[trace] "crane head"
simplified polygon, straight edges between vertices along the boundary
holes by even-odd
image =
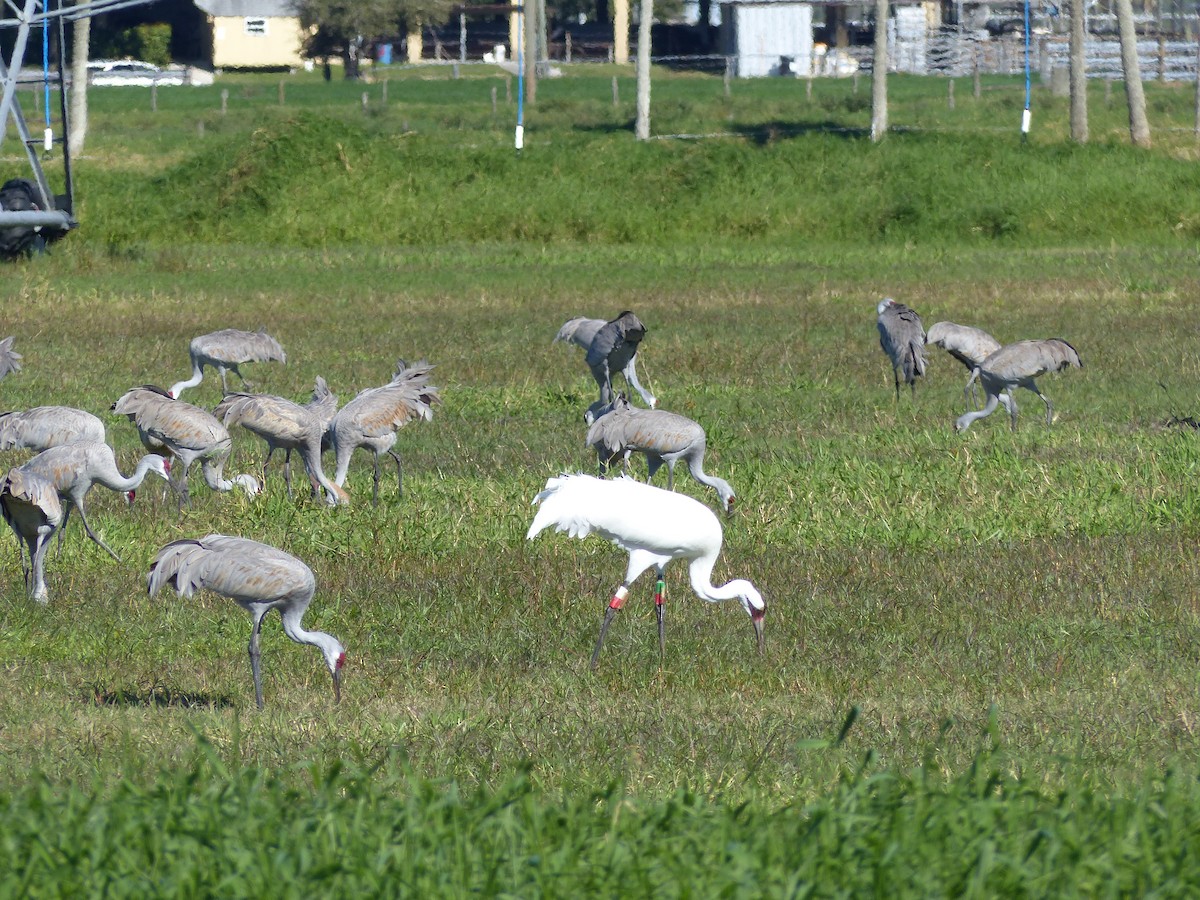
[[[894,305],[895,303],[894,299],[890,298],[884,298],[877,306],[877,314],[882,315],[888,307]]]
[[[342,669],[345,663],[346,654],[339,644],[336,650],[336,654],[329,659],[335,699],[335,703],[340,703],[341,695],[341,685]]]

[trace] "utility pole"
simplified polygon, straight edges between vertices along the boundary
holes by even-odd
[[[1116,0],[1122,64],[1129,115],[1131,140],[1134,145],[1141,148],[1151,148],[1151,137],[1145,109],[1145,101],[1137,54],[1136,37],[1130,0]]]
[[[1087,81],[1085,50],[1085,24],[1084,20],[1086,0],[1071,0],[1069,48],[1070,112],[1070,131],[1072,140],[1082,144],[1088,142]]]
[[[888,58],[887,47],[887,29],[889,0],[876,0],[875,13],[875,28],[872,83],[872,112],[871,141],[880,142],[886,134],[888,126],[887,75]]]
[[[650,136],[650,86],[651,30],[653,14],[653,0],[641,0],[636,67],[637,77],[636,119],[635,133],[638,140],[648,140]]]

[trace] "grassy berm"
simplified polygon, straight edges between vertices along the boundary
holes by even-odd
[[[148,483],[132,508],[101,487],[88,496],[89,519],[122,559],[115,563],[73,524],[48,563],[50,604],[27,601],[11,538],[0,571],[0,888],[4,896],[312,896],[344,893],[416,896],[1191,896],[1200,882],[1197,768],[1198,438],[1197,234],[1200,204],[1188,89],[1148,84],[1156,149],[1135,154],[1097,92],[1091,146],[1063,142],[1065,103],[1037,93],[1034,135],[1019,142],[1020,85],[999,78],[947,110],[944,80],[895,79],[892,134],[878,146],[863,137],[869,84],[777,82],[722,87],[720,78],[656,72],[654,133],[724,134],[723,138],[634,142],[630,73],[596,68],[541,83],[524,154],[515,155],[503,74],[392,73],[388,86],[325,84],[313,76],[229,76],[211,89],[145,90],[94,91],[89,151],[76,162],[81,227],[44,256],[5,267],[3,335],[15,334],[25,367],[0,383],[3,408],[67,403],[102,415],[126,471],[143,452],[133,427],[107,409],[130,386],[183,379],[189,339],[217,328],[267,328],[286,348],[289,362],[245,367],[257,390],[303,400],[322,375],[343,400],[388,379],[397,358],[430,360],[444,399],[431,420],[403,428],[404,492],[386,458],[378,507],[365,454],[350,468],[348,508],[287,499],[276,461],[260,498],[211,493],[193,472],[191,510]],[[660,662],[648,579],[636,585],[593,674],[587,660],[626,555],[603,541],[547,534],[527,543],[532,498],[553,474],[594,468],[581,417],[596,391],[579,351],[550,342],[569,316],[611,317],[630,307],[649,325],[639,371],[665,407],[707,428],[707,467],[738,491],[715,579],[751,578],[767,599],[767,651],[758,659],[744,611],[695,599],[679,564],[667,569],[667,651]],[[263,631],[266,710],[255,709],[246,650],[250,621],[229,599],[145,597],[148,562],[166,541],[217,531],[265,540],[305,560],[319,581],[305,624],[337,635],[350,654],[339,706],[316,650],[289,643],[272,616]],[[1006,341],[1057,335],[1077,347],[1085,366],[1038,382],[1056,407],[1051,427],[1035,395],[1018,390],[1019,429],[1000,412],[955,435],[967,371],[935,350],[925,379],[897,400],[875,330],[875,303],[889,294],[935,321],[974,323]],[[226,474],[260,470],[264,444],[238,428]],[[184,399],[211,409],[221,397],[213,375]],[[675,488],[715,506],[716,496],[679,471]],[[12,172],[26,164],[6,142]]]

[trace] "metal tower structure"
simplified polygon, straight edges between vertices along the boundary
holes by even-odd
[[[64,6],[63,0],[0,0],[0,37],[15,31],[10,58],[6,62],[0,53],[0,148],[8,135],[10,120],[25,150],[38,194],[39,210],[19,211],[0,209],[0,228],[13,226],[42,228],[65,233],[78,224],[73,216],[74,192],[68,146],[69,126],[66,97],[68,89],[63,68],[63,39],[65,23],[122,9],[144,5],[153,0],[96,0],[80,5]],[[44,40],[52,27],[58,31],[58,46],[56,79],[60,92],[61,133],[58,139],[63,151],[65,192],[58,196],[51,190],[39,156],[39,149],[49,150],[48,139],[32,139],[17,94],[17,87],[23,69],[31,31],[41,29]],[[48,79],[48,60],[44,60],[42,78]]]

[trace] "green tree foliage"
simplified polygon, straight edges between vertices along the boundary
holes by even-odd
[[[107,32],[101,29],[93,32],[91,52],[94,58],[131,58],[144,60],[164,67],[172,61],[170,53],[171,25],[163,23],[144,24],[114,32]]]
[[[347,2],[343,0],[301,0],[297,5],[303,26],[316,29],[304,48],[310,56],[342,56],[347,78],[357,78],[361,58],[365,48],[376,39],[393,38],[406,33],[410,25],[418,23],[441,23],[447,18],[451,5],[447,0],[362,0]]]

